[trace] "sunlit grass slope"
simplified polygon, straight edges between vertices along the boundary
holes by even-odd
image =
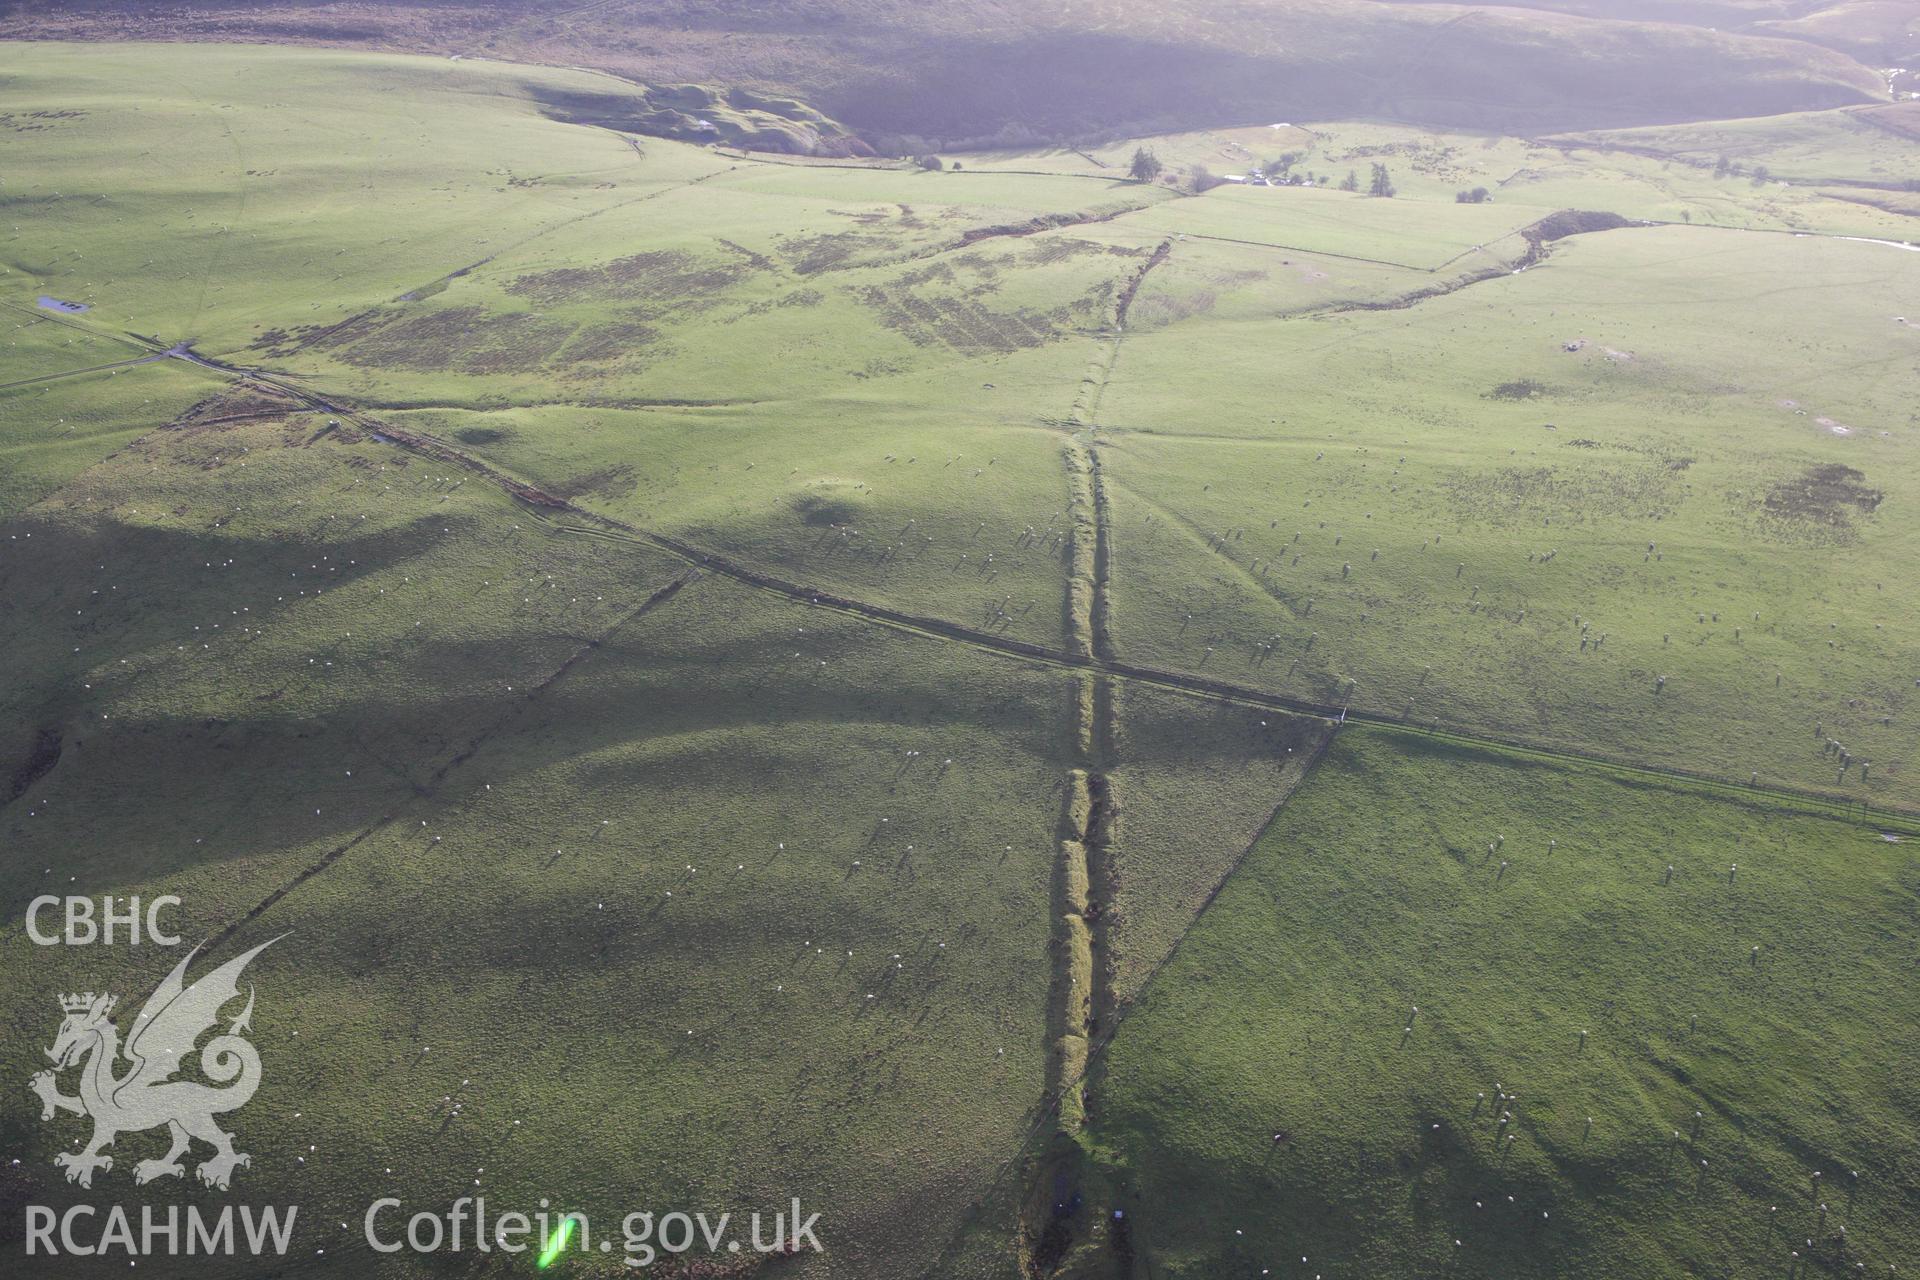
[[[1831,1273],[1891,1274],[1920,1248],[1908,1187],[1920,1100],[1901,1065],[1915,1054],[1914,845],[1888,843],[1869,828],[1490,753],[1460,752],[1386,731],[1349,731],[1251,855],[1121,1029],[1105,1063],[1095,1143],[1136,1252],[1150,1274],[1519,1277]]]

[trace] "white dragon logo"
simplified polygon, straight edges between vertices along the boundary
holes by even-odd
[[[51,1120],[58,1110],[91,1117],[94,1127],[91,1140],[81,1152],[63,1152],[53,1159],[71,1181],[90,1188],[94,1170],[111,1171],[113,1158],[100,1153],[121,1133],[167,1126],[172,1146],[162,1158],[138,1161],[133,1171],[138,1184],[186,1172],[180,1160],[194,1137],[214,1147],[215,1154],[199,1163],[196,1172],[202,1183],[225,1190],[236,1167],[250,1164],[250,1156],[233,1149],[233,1134],[223,1131],[213,1117],[240,1108],[254,1095],[262,1076],[257,1050],[241,1033],[249,1029],[255,999],[249,986],[246,1006],[223,1033],[208,1040],[198,1053],[199,1073],[221,1087],[173,1078],[193,1053],[200,1037],[218,1022],[221,1008],[239,995],[238,980],[246,965],[277,937],[185,985],[185,970],[200,948],[189,953],[151,995],[135,1021],[123,1051],[132,1066],[117,1079],[112,1072],[121,1043],[111,1016],[117,996],[89,993],[60,997],[65,1017],[52,1047],[46,1051],[56,1068],[33,1075],[28,1087],[43,1101],[42,1120]],[[82,1062],[77,1098],[58,1091],[57,1073]]]

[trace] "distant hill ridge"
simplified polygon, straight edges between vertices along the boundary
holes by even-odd
[[[1635,20],[1593,17],[1585,0],[1530,8],[1335,0],[1114,0],[1070,7],[969,0],[932,5],[919,0],[397,0],[389,5],[339,0],[197,0],[0,0],[0,37],[274,41],[441,53],[602,68],[653,87],[653,128],[683,138],[714,132],[739,145],[850,154],[856,137],[886,152],[1066,141],[1298,118],[1372,118],[1529,134],[1765,115],[1887,100],[1885,74],[1851,57],[1891,54],[1909,38],[1898,24],[1850,28],[1838,9],[1714,0],[1688,5],[1627,5]],[[772,108],[700,86],[742,86]]]

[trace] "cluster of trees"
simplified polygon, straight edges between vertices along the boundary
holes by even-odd
[[[1155,153],[1144,147],[1137,147],[1129,166],[1129,174],[1136,181],[1151,182],[1157,180],[1165,171],[1165,166]],[[1195,164],[1188,169],[1188,187],[1197,194],[1222,184],[1226,180],[1214,174],[1205,164]]]
[[[1393,183],[1387,165],[1375,161],[1371,166],[1371,174],[1367,189],[1368,195],[1383,198],[1391,198],[1397,194],[1397,186]],[[1362,188],[1356,170],[1350,169],[1338,185],[1341,190],[1349,192],[1357,192]]]
[[[1475,204],[1490,202],[1492,198],[1490,191],[1484,186],[1477,187],[1456,192],[1456,203]]]
[[[1203,164],[1196,164],[1191,169],[1189,175],[1190,189],[1197,194],[1223,184],[1226,180],[1212,173],[1208,167]]]
[[[1729,177],[1750,176],[1740,163],[1723,154],[1717,158],[1713,171],[1716,178],[1721,179]],[[1773,179],[1770,170],[1765,164],[1753,166],[1750,175],[1754,185],[1759,186]]]

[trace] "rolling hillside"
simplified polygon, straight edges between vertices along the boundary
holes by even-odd
[[[145,0],[17,0],[0,11],[0,37],[218,39],[331,44],[598,67],[653,84],[718,83],[799,96],[885,150],[1105,137],[1297,118],[1367,117],[1528,133],[1770,114],[1869,102],[1887,96],[1884,76],[1836,49],[1760,31],[1756,23],[1795,16],[1756,6],[1748,23],[1722,22],[1722,6],[1619,19],[1533,8],[1381,4],[1357,0],[1286,0],[1253,6],[1234,0],[1115,1],[1043,7],[984,0],[931,7],[905,0],[787,0],[783,3],[600,0],[596,3],[311,3],[183,5]]]
[[[10,23],[255,40],[0,42],[0,1276],[185,1280],[613,1280],[1661,1280],[1911,1274],[1920,1257],[1920,462],[1920,103],[1874,101],[1874,75],[1812,45],[1554,14],[1335,4],[1234,11],[1186,8],[636,7],[212,7],[169,27],[122,4]],[[93,1210],[287,1206],[287,1244],[213,1257],[109,1246]],[[561,1211],[543,1260],[373,1232],[485,1197],[494,1214]],[[196,973],[259,961],[187,1005],[227,1030],[118,1074],[168,973],[194,947]],[[862,154],[876,130],[1120,129],[1140,111],[1197,128],[899,158]],[[60,903],[170,902],[180,947],[49,943],[32,923]],[[1411,112],[1511,114],[1514,133],[1382,121]],[[815,1242],[743,1220],[804,1201],[820,1220]],[[232,1053],[229,1148],[199,1126]],[[720,1215],[699,1246],[667,1247],[666,1222]],[[1279,115],[1312,98],[1375,118]]]

